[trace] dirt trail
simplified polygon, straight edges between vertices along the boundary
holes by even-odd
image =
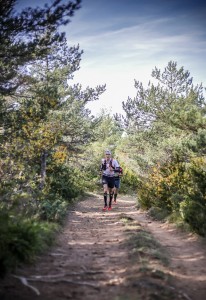
[[[180,233],[171,226],[157,222],[151,222],[144,213],[135,209],[135,198],[121,196],[118,200],[118,204],[113,207],[112,211],[102,212],[102,196],[95,195],[87,198],[83,201],[76,203],[68,213],[68,219],[62,233],[57,237],[57,244],[46,254],[40,257],[34,266],[26,267],[16,272],[18,279],[10,276],[0,283],[0,300],[7,300],[62,300],[66,299],[81,300],[176,300],[205,300],[206,290],[206,252],[205,241],[188,234]],[[167,251],[170,257],[170,265],[162,269],[173,277],[168,279],[160,276],[148,276],[147,272],[142,272],[142,263],[138,256],[132,256],[133,247],[128,241],[128,237],[133,237],[138,227],[131,228],[129,232],[122,220],[122,216],[127,216],[142,228],[150,231]],[[29,287],[22,284],[19,277],[28,279]],[[157,269],[158,261],[154,261],[154,265]]]
[[[147,227],[153,235],[164,247],[168,248],[170,255],[170,274],[174,277],[173,281],[176,287],[184,290],[189,295],[191,299],[197,300],[201,300],[206,299],[206,240],[193,234],[184,233],[177,229],[174,225],[165,223],[157,222],[149,222],[147,223]],[[143,217],[138,219],[144,223],[146,218],[144,214]]]

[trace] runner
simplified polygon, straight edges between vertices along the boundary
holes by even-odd
[[[114,194],[114,204],[118,203],[117,202],[117,197],[120,187],[120,179],[123,174],[123,171],[121,167],[119,166],[120,167],[116,168],[115,173],[115,179]]]
[[[114,192],[115,178],[115,171],[119,166],[117,160],[111,158],[111,152],[110,150],[106,150],[105,153],[105,159],[104,157],[101,161],[100,173],[101,171],[103,189],[104,195],[104,206],[103,211],[112,209],[112,200]],[[108,207],[107,201],[108,193],[109,195],[109,205]]]

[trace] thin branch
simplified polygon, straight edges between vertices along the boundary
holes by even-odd
[[[24,277],[20,276],[12,275],[14,277],[18,279],[20,279],[21,283],[29,288],[35,292],[37,296],[38,295],[39,296],[40,294],[39,290],[33,286],[28,283],[28,279]]]
[[[99,274],[103,272],[101,271],[86,271],[84,272],[68,272],[59,274],[45,275],[33,275],[28,278],[28,280],[43,279],[43,280],[46,279],[58,278],[68,276],[76,276],[88,274],[94,275],[95,274]]]
[[[42,275],[44,276],[38,275],[34,275],[30,277],[26,277],[28,278],[22,276],[12,275],[14,277],[20,279],[20,280],[22,283],[23,284],[31,289],[38,295],[40,295],[40,293],[38,289],[28,283],[28,281],[35,281],[51,283],[65,282],[73,284],[82,285],[84,285],[95,288],[95,289],[99,289],[100,288],[96,285],[86,282],[79,282],[62,278],[60,277],[64,277],[68,275],[72,276],[77,275],[77,276],[82,275],[86,274],[84,273],[90,274],[94,274],[103,273],[100,271],[85,271],[87,272],[76,273],[78,272],[66,273],[50,275]]]
[[[43,282],[52,283],[65,282],[78,285],[83,285],[95,288],[95,289],[99,289],[99,286],[86,282],[79,282],[75,281],[61,278],[54,280],[41,279],[37,279],[27,278],[27,280],[32,281],[36,281]]]

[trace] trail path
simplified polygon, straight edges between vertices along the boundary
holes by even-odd
[[[184,234],[176,230],[173,226],[151,220],[142,212],[136,209],[134,197],[120,196],[117,205],[113,207],[112,211],[102,212],[102,196],[92,195],[77,203],[70,209],[64,229],[58,236],[56,245],[52,247],[48,253],[38,258],[34,266],[28,266],[16,272],[17,278],[10,276],[0,283],[0,300],[64,300],[68,299],[79,300],[181,300],[206,300],[206,252],[205,241],[190,234]],[[135,251],[134,243],[136,231],[147,230],[163,245],[163,250],[170,256],[170,265],[162,265],[159,260],[153,257],[149,263],[146,254]],[[127,218],[131,221],[130,226],[124,225]],[[160,276],[160,270],[164,270],[164,276]],[[145,267],[145,263],[149,265],[150,272]],[[30,286],[23,285],[28,283]]]

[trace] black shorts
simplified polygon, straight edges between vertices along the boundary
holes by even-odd
[[[103,175],[102,178],[102,182],[103,186],[105,184],[107,184],[109,188],[114,188],[115,182],[115,177],[110,177]]]
[[[119,190],[120,186],[120,178],[115,178],[115,188],[118,188]]]

